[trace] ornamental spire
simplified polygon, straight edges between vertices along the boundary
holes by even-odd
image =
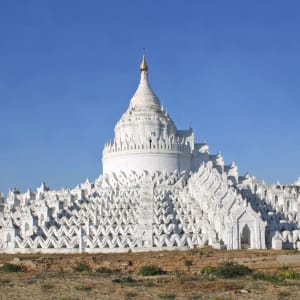
[[[142,61],[140,65],[140,69],[141,73],[143,71],[147,72],[148,70],[148,66],[146,62],[145,55],[145,50],[143,50],[143,52]]]

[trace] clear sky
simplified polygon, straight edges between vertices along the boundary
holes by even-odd
[[[126,108],[139,82],[139,65],[143,48],[145,48],[149,67],[149,79],[152,87],[170,114],[179,129],[188,128],[191,122],[198,142],[208,141],[211,154],[221,151],[226,163],[236,161],[241,175],[247,171],[258,178],[271,182],[293,183],[300,175],[300,1],[261,1],[222,0],[218,1],[134,0],[121,1],[81,0],[1,0],[0,6],[0,191],[6,194],[9,188],[18,187],[24,192],[28,187],[35,189],[43,181],[52,188],[73,187],[87,178],[94,180],[101,172],[102,149],[105,141],[113,138],[114,125]]]

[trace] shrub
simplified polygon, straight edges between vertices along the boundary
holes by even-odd
[[[19,265],[8,263],[3,264],[0,268],[0,271],[5,272],[18,272],[22,271],[22,267]]]
[[[239,277],[251,274],[252,272],[252,270],[246,266],[242,265],[240,265],[231,261],[221,264],[219,267],[216,268],[216,273],[215,271],[216,276],[224,278],[232,278]]]
[[[252,277],[254,280],[260,280],[267,281],[267,277],[269,277],[265,274],[260,272],[257,272],[253,274]]]
[[[204,275],[213,275],[220,278],[232,278],[239,277],[252,274],[253,271],[249,268],[248,267],[243,265],[238,265],[240,264],[230,261],[223,263],[216,267],[206,267],[202,269],[200,273]]]
[[[89,266],[89,265],[82,263],[78,263],[80,264],[75,265],[73,268],[74,271],[79,272],[87,272],[91,271],[91,270]]]
[[[148,266],[144,266],[140,268],[139,273],[140,275],[145,276],[149,276],[162,275],[166,273],[166,272],[161,269],[160,267],[152,265]]]
[[[285,279],[277,273],[273,274],[266,274],[259,272],[255,272],[257,273],[252,274],[252,278],[255,280],[259,280],[266,281],[276,284],[280,284],[284,283]]]
[[[282,271],[277,272],[273,274],[266,274],[259,272],[254,273],[252,276],[254,280],[261,280],[270,282],[278,285],[282,285],[286,284],[286,279],[300,279],[300,273],[298,273],[287,269],[289,268],[285,267],[281,269]]]
[[[209,275],[213,273],[215,268],[207,266],[207,267],[202,268],[200,272],[200,274],[205,275]]]
[[[281,271],[280,275],[285,278],[288,279],[300,279],[300,273],[295,272],[290,270],[286,270],[282,272]]]

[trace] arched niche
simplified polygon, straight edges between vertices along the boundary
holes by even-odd
[[[290,206],[290,202],[288,199],[286,203],[286,208],[287,212],[289,212],[291,207]]]
[[[45,215],[41,214],[40,221],[41,224],[43,224],[45,220],[44,216]]]
[[[6,239],[7,243],[10,243],[12,240],[10,233],[8,233]]]
[[[241,235],[241,248],[243,249],[247,249],[251,248],[251,232],[249,226],[246,224],[245,224],[242,230]]]

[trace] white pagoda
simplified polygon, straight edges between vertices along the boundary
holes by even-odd
[[[0,252],[9,253],[63,253],[135,251],[148,251],[170,249],[185,249],[210,245],[216,248],[233,249],[300,248],[300,179],[291,185],[268,184],[248,175],[239,177],[236,164],[225,165],[222,155],[210,155],[207,143],[195,143],[192,129],[178,130],[170,116],[163,108],[148,82],[148,67],[144,55],[140,66],[141,76],[139,85],[130,102],[129,107],[115,126],[115,135],[113,141],[106,144],[103,151],[103,174],[93,182],[87,181],[72,189],[50,190],[44,183],[34,192],[21,193],[18,189],[11,190],[6,198],[0,193]]]

